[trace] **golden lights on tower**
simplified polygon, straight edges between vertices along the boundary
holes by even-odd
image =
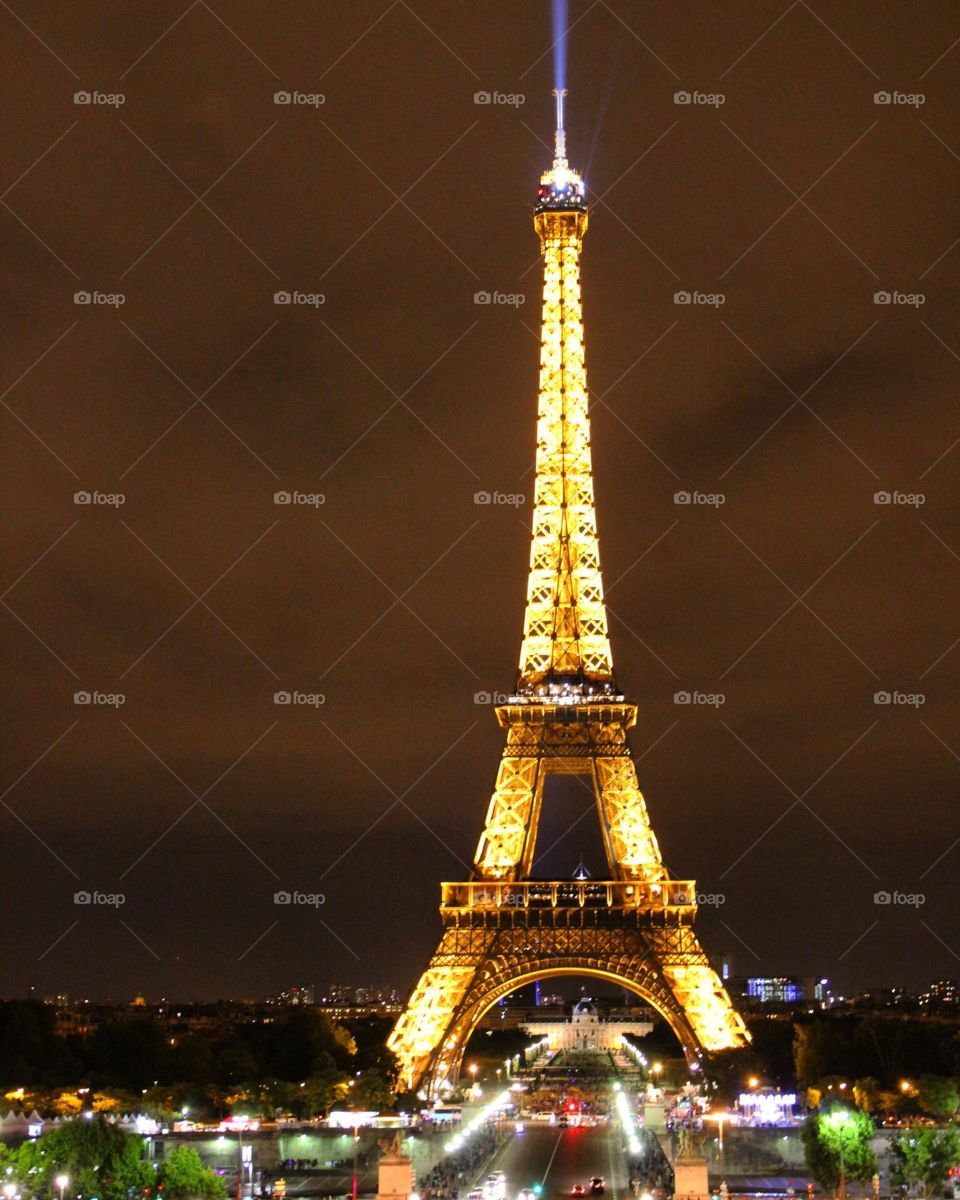
[[[563,93],[559,92],[554,166],[541,177],[533,220],[543,253],[543,294],[532,542],[522,645],[515,693],[495,710],[507,740],[469,882],[442,884],[443,938],[387,1041],[400,1062],[403,1085],[436,1091],[455,1081],[466,1042],[486,1008],[525,982],[557,975],[586,974],[628,987],[651,1003],[669,1022],[689,1057],[747,1043],[750,1037],[691,927],[696,911],[696,884],[671,879],[664,866],[639,785],[627,735],[638,712],[616,687],[603,592],[594,501],[579,259],[588,218],[583,178],[566,162]],[[608,880],[541,881],[531,878],[545,779],[555,773],[581,776],[595,795],[609,873]]]

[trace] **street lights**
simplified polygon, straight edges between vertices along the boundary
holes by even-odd
[[[64,1195],[65,1189],[69,1182],[69,1177],[65,1174],[58,1174],[55,1179],[56,1186],[59,1188],[60,1194],[60,1200],[64,1200]]]
[[[843,1151],[844,1147],[844,1131],[850,1121],[850,1113],[843,1108],[835,1111],[827,1118],[831,1126],[838,1131],[839,1167],[839,1192],[840,1200],[846,1200],[846,1183]]]

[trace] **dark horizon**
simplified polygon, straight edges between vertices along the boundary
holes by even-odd
[[[106,5],[91,16],[55,0],[6,13],[8,98],[3,180],[9,322],[2,374],[5,508],[2,642],[3,942],[0,993],[271,995],[297,979],[349,977],[411,987],[438,941],[439,882],[467,877],[493,785],[503,739],[485,694],[513,688],[526,584],[530,504],[475,503],[475,493],[529,494],[534,451],[540,282],[531,216],[539,173],[550,164],[553,114],[550,3],[459,11],[431,0],[364,1],[322,14],[288,3]],[[840,15],[752,0],[737,11],[572,0],[566,120],[569,157],[591,188],[583,283],[601,555],[618,683],[640,709],[632,744],[651,820],[670,871],[705,894],[696,927],[709,955],[734,954],[737,974],[827,976],[840,994],[957,976],[960,947],[956,886],[960,720],[958,697],[960,250],[960,130],[954,7],[852,4]],[[555,868],[567,874],[592,850],[588,794],[558,790]],[[79,692],[124,695],[121,707],[74,703]],[[74,302],[78,292],[124,295],[123,306]],[[123,505],[75,503],[79,492],[123,495]],[[275,503],[275,492],[323,495],[314,505]],[[275,704],[278,691],[324,697],[314,704]],[[324,899],[295,907],[273,898],[295,890]],[[324,296],[313,305],[274,302],[279,292]],[[92,891],[124,897],[122,905],[74,902]],[[522,297],[523,303],[475,303],[477,292]],[[678,502],[680,492],[724,497],[715,505]],[[678,693],[723,696],[716,704],[682,703]]]

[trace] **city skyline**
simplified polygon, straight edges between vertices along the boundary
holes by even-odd
[[[283,3],[270,13],[104,13],[95,37],[69,9],[50,9],[32,32],[14,22],[6,230],[13,295],[4,438],[8,510],[3,637],[5,906],[0,993],[268,995],[295,978],[387,976],[406,991],[437,942],[436,885],[468,871],[502,744],[491,701],[514,686],[527,568],[538,349],[539,266],[528,208],[553,135],[547,4],[489,21],[429,2],[309,16]],[[960,534],[956,510],[957,170],[960,130],[951,82],[952,10],[934,3],[921,24],[855,4],[837,30],[806,8],[749,3],[735,20],[608,2],[573,4],[568,146],[591,191],[584,278],[598,517],[619,683],[640,707],[632,739],[642,789],[668,866],[698,881],[702,940],[756,974],[828,975],[842,993],[950,977],[960,949],[953,891],[960,734],[954,679]],[[561,780],[541,823],[545,876],[603,871],[585,792]]]

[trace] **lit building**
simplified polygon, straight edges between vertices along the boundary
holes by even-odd
[[[613,1051],[621,1049],[624,1035],[629,1034],[641,1037],[648,1035],[653,1029],[652,1022],[638,1019],[601,1017],[592,1001],[586,998],[575,1004],[571,1016],[551,1019],[542,1016],[538,1020],[524,1022],[523,1028],[534,1040],[546,1039],[549,1051],[572,1050],[604,1050]]]
[[[789,976],[778,977],[749,977],[742,981],[742,993],[744,997],[760,1004],[798,1004],[815,1002],[822,1005],[832,1001],[828,978]]]

